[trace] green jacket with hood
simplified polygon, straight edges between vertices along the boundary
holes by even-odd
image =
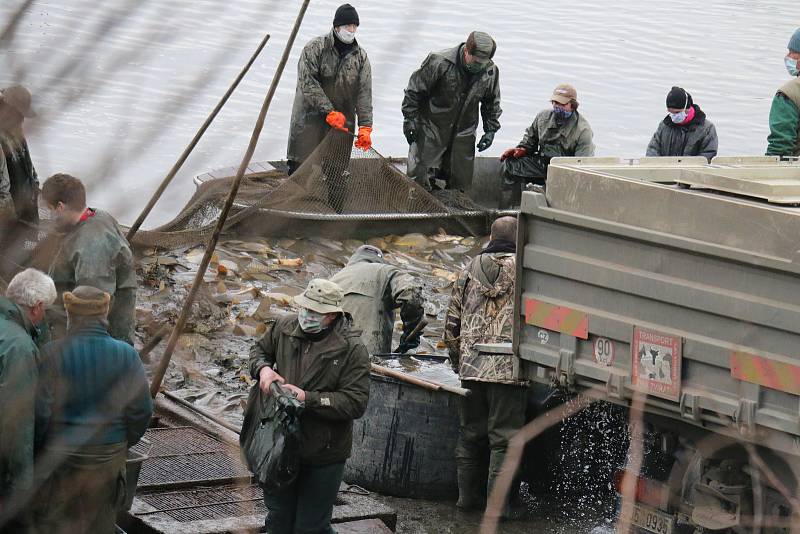
[[[707,119],[705,114],[697,105],[693,105],[695,111],[695,115],[691,122],[685,125],[675,124],[668,114],[660,123],[647,148],[646,156],[703,156],[710,162],[713,157],[717,155],[718,147],[718,139],[715,127],[711,121]]]
[[[480,112],[484,132],[497,132],[500,128],[499,118],[502,112],[500,104],[499,68],[490,60],[481,74],[473,75],[464,70],[463,62],[463,43],[456,47],[429,54],[420,67],[411,75],[402,104],[402,111],[405,121],[412,121],[416,124],[417,138],[409,149],[407,174],[421,183],[427,177],[428,169],[435,168],[445,172],[449,180],[449,188],[465,190],[471,186],[473,173],[477,130]]]
[[[261,369],[268,365],[288,382],[306,391],[305,408],[300,418],[301,434],[301,461],[312,466],[343,462],[351,455],[353,420],[361,417],[366,410],[370,385],[370,363],[366,349],[360,339],[360,331],[351,329],[351,318],[347,315],[337,321],[329,334],[319,341],[311,341],[300,327],[295,314],[269,322],[265,334],[251,349],[249,366],[252,377],[257,380]],[[251,416],[246,413],[245,419]],[[254,407],[248,406],[247,411]]]
[[[800,76],[783,85],[774,96],[769,118],[770,131],[766,155],[791,156],[800,156]]]
[[[333,276],[330,280],[340,286],[344,292],[343,308],[354,317],[354,326],[362,331],[361,338],[370,354],[390,352],[395,317],[394,308],[401,307],[401,313],[404,323],[418,321],[423,314],[421,297],[417,285],[409,274],[368,252],[362,252],[351,257],[346,267]]]
[[[38,332],[21,309],[8,299],[0,297],[0,404],[2,411],[0,418],[0,497],[8,496],[16,491],[32,488],[33,479],[35,408],[35,395],[38,379],[39,351],[37,346]]]
[[[292,112],[287,155],[287,159],[301,164],[319,144],[330,129],[325,119],[330,111],[338,111],[344,114],[347,120],[346,126],[352,134],[356,133],[356,116],[359,126],[372,126],[373,115],[372,104],[372,77],[371,68],[366,51],[355,41],[342,56],[335,46],[334,30],[326,35],[315,38],[304,47],[298,63],[298,80]]]
[[[545,157],[572,157],[577,156],[586,157],[594,155],[593,132],[588,122],[577,110],[563,122],[558,121],[552,107],[538,113],[530,127],[526,131],[518,146],[526,149],[530,156],[536,152]]]

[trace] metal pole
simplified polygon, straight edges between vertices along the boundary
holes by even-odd
[[[193,302],[202,283],[205,272],[208,266],[230,210],[236,197],[243,176],[250,162],[265,121],[266,115],[276,90],[310,0],[304,0],[278,66],[263,104],[255,126],[245,155],[240,165],[225,203],[220,214],[215,228],[208,242],[204,256],[200,264],[192,286],[186,299],[176,324],[171,334],[165,351],[152,379],[150,390],[153,399],[158,394],[162,382],[178,340],[184,329]]]
[[[219,113],[250,68],[267,43],[270,38],[270,34],[266,34],[257,48],[211,113],[207,118],[161,183],[143,210],[130,228],[126,236],[129,242],[140,228],[144,221],[160,198],[167,187],[180,169],[203,135]]]

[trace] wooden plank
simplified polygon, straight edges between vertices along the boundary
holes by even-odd
[[[392,532],[380,519],[368,519],[366,520],[362,520],[335,524],[335,528],[338,534],[391,534]]]

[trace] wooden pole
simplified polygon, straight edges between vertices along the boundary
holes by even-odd
[[[203,416],[217,424],[237,434],[241,434],[241,429],[204,409],[199,407],[188,401],[182,398],[177,396],[170,392],[164,391],[163,393],[165,397]]]
[[[419,378],[412,375],[388,368],[374,364],[371,364],[372,371],[378,374],[390,377],[433,391],[445,391],[466,397],[472,393],[469,389],[443,384]]]
[[[129,242],[138,231],[146,218],[160,198],[165,190],[182,166],[209,127],[235,90],[267,43],[270,38],[270,34],[266,34],[257,48],[211,113],[207,118],[163,180],[145,207],[130,228],[126,236]]]
[[[162,382],[178,340],[183,331],[193,303],[202,283],[205,272],[209,264],[228,215],[236,197],[240,184],[254,152],[265,121],[266,115],[284,69],[310,0],[304,0],[265,99],[252,134],[247,150],[238,170],[225,203],[220,214],[215,228],[209,239],[206,250],[175,326],[170,337],[165,351],[152,379],[150,390],[153,399],[158,394]]]

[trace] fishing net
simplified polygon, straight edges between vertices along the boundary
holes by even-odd
[[[412,227],[415,220],[440,220],[450,222],[451,230],[470,235],[484,235],[493,212],[476,204],[463,193],[446,190],[429,192],[411,180],[390,161],[373,149],[366,151],[354,148],[352,135],[332,129],[316,149],[291,176],[287,176],[285,168],[246,174],[242,181],[233,208],[226,221],[224,229],[229,230],[240,224],[239,231],[256,233],[260,230],[252,226],[253,216],[258,214],[262,229],[274,235],[293,235],[301,225],[317,225],[310,230],[322,230],[327,223],[346,221],[365,224],[383,219],[408,219]],[[211,179],[201,184],[191,199],[173,220],[153,230],[141,230],[134,236],[132,244],[143,247],[171,248],[203,243],[213,231],[235,177]]]

